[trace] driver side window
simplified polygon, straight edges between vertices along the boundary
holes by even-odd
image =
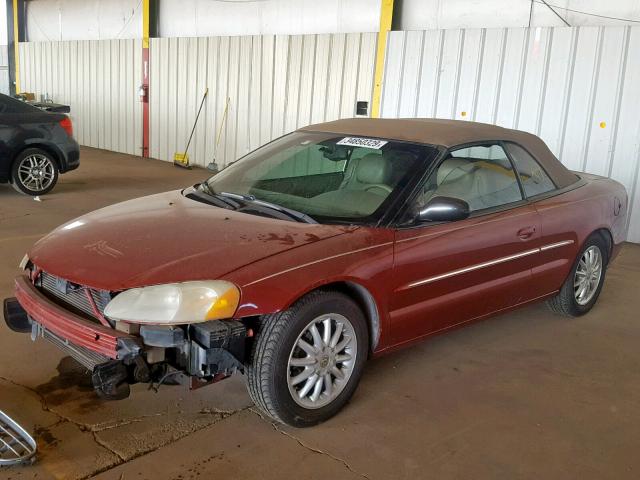
[[[439,196],[458,198],[467,202],[471,212],[497,207],[520,201],[523,199],[515,172],[502,146],[498,144],[488,145],[486,144],[451,150],[427,181],[419,205],[423,206],[432,198]]]

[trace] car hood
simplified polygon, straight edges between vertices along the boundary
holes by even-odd
[[[217,279],[239,268],[281,252],[312,244],[351,231],[354,227],[299,223],[268,218],[227,210],[186,198],[178,191],[171,191],[113,205],[79,217],[59,227],[37,242],[28,254],[31,261],[41,269],[75,283],[106,290],[119,290],[141,286],[191,280]]]

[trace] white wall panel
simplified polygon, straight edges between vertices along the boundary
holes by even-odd
[[[220,168],[272,139],[306,125],[355,115],[356,100],[371,102],[376,38],[374,33],[351,34],[291,35],[272,35],[233,37],[151,39],[150,115],[151,119],[151,157],[172,161],[174,153],[184,151],[204,90],[208,88],[209,92],[193,139],[188,152],[193,164],[205,166],[215,157]],[[229,100],[226,121],[222,124],[227,99]],[[220,142],[216,149],[216,139],[220,131]]]
[[[159,5],[159,32],[161,37],[249,35],[274,34],[305,34],[365,32],[376,31],[379,26],[380,0],[271,0],[267,1],[245,0],[222,1],[200,0],[160,0]],[[85,0],[62,0],[68,2]]]
[[[22,91],[34,93],[38,99],[45,97],[57,103],[70,105],[75,136],[79,143],[83,145],[137,155],[141,154],[142,142],[141,116],[142,109],[136,91],[141,82],[141,40],[91,40],[87,41],[48,42],[20,43],[21,87]]]
[[[563,21],[555,14],[554,10],[572,26],[601,25],[619,26],[640,21],[640,3],[636,0],[618,0],[606,2],[602,0],[555,0],[547,2],[550,6],[539,0],[407,0],[402,0],[397,20],[400,30],[446,29],[463,28],[539,27],[564,26]]]
[[[640,100],[640,27],[611,27],[477,29],[391,32],[388,40],[381,112],[383,117],[433,117],[481,121],[524,130],[541,136],[560,159],[569,168],[612,177],[624,184],[630,197],[629,241],[640,242],[640,117],[636,114]]]
[[[8,46],[0,44],[0,93],[7,95],[9,94],[9,87],[8,52]],[[1,20],[1,11],[0,13],[0,22]]]
[[[26,31],[27,39],[31,42],[42,41],[95,40],[133,38],[140,38],[142,34],[142,0],[136,0],[33,0],[29,0],[25,2],[26,8]],[[0,28],[1,38],[6,39],[6,20]],[[7,8],[3,4],[0,8],[0,19],[6,19],[2,15],[2,9]]]

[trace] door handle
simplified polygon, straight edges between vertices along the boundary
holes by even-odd
[[[536,232],[536,228],[533,226],[528,226],[518,230],[517,235],[521,240],[526,240],[533,236]]]

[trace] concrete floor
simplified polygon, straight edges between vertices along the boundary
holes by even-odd
[[[405,351],[370,362],[353,401],[339,416],[314,429],[296,430],[271,424],[253,410],[241,376],[191,393],[181,387],[164,387],[157,394],[138,384],[128,400],[106,403],[96,399],[84,372],[47,343],[32,343],[26,335],[15,334],[0,323],[0,407],[36,433],[40,449],[36,465],[0,469],[0,479],[77,479],[93,477],[104,479],[274,478],[465,479],[565,478],[600,479],[640,478],[640,316],[640,246],[627,244],[609,272],[599,303],[588,316],[571,320],[552,316],[542,304],[491,319],[432,339]],[[10,186],[0,185],[0,299],[10,295],[17,264],[30,245],[54,227],[82,213],[123,200],[191,184],[207,175],[205,171],[177,169],[170,164],[85,148],[80,170],[62,176],[58,187],[40,203],[14,192]]]

